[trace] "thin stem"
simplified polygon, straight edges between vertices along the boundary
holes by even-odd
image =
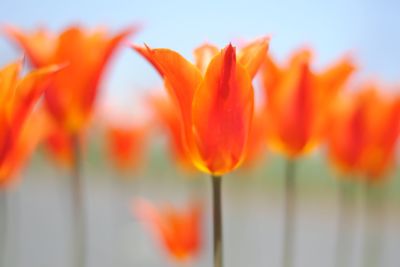
[[[4,266],[5,267],[7,266],[6,258],[7,254],[8,234],[8,199],[7,192],[3,189],[1,190],[0,191],[0,212],[1,216],[0,225],[0,266]]]
[[[85,238],[86,231],[85,230],[85,213],[83,199],[83,183],[81,173],[81,167],[82,162],[80,149],[81,149],[80,143],[78,135],[73,135],[71,139],[74,157],[72,173],[72,188],[73,220],[75,238],[74,245],[75,267],[84,267],[86,262],[85,243],[86,239]]]
[[[223,267],[223,239],[222,216],[221,190],[222,176],[212,176],[212,184],[213,218],[213,228],[214,226],[213,235],[213,245],[214,263],[214,267]]]
[[[283,252],[282,267],[289,267],[293,266],[294,242],[294,238],[295,228],[294,230],[295,222],[295,200],[296,196],[295,179],[295,161],[291,160],[287,160],[285,168],[285,206],[284,231],[283,248]]]
[[[363,266],[368,267],[376,267],[380,266],[381,251],[382,241],[382,224],[383,214],[382,197],[378,189],[374,187],[371,183],[367,183],[365,190],[365,217],[366,227],[364,249],[364,262]]]
[[[338,224],[336,250],[336,267],[344,267],[349,266],[349,260],[351,253],[353,240],[352,239],[353,226],[352,215],[354,211],[354,185],[348,183],[344,181],[340,181],[338,188],[338,195],[339,209]]]

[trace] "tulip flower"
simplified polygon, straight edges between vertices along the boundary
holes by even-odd
[[[2,210],[1,219],[3,219],[1,232],[7,233],[7,214],[5,189],[11,185],[16,183],[16,176],[29,156],[33,151],[36,145],[40,140],[43,134],[41,124],[42,126],[41,114],[37,112],[33,112],[38,100],[41,96],[58,69],[56,66],[51,66],[31,72],[21,78],[22,61],[17,61],[6,66],[0,69],[0,125],[1,129],[0,140],[0,190]],[[7,256],[5,252],[7,244],[6,236],[1,236],[0,245],[1,250],[0,254],[2,261]]]
[[[400,97],[385,97],[376,84],[367,83],[361,86],[361,90],[352,95],[347,95],[338,101],[332,117],[332,129],[328,135],[328,154],[333,166],[343,175],[366,178],[367,187],[366,202],[367,212],[371,217],[367,218],[368,224],[368,234],[366,243],[366,261],[370,262],[377,261],[378,257],[370,257],[376,252],[371,253],[371,247],[379,246],[379,241],[370,236],[380,228],[378,218],[382,217],[380,204],[380,199],[372,194],[372,185],[383,182],[386,175],[394,164],[395,160],[395,151],[398,135],[400,131]],[[339,231],[339,242],[346,243],[344,232],[348,223],[349,206],[353,206],[343,191],[341,203],[342,203],[340,219],[342,227]],[[339,249],[338,253],[346,254]],[[338,256],[338,260],[343,257]],[[343,187],[342,191],[347,189]]]
[[[21,78],[20,76],[22,65],[22,60],[8,65],[0,70],[0,99],[1,103],[0,116],[0,124],[2,128],[0,140],[0,187],[3,187],[10,183],[26,157],[29,155],[42,133],[40,129],[36,129],[31,121],[39,122],[39,118],[37,115],[30,119],[30,114],[42,94],[51,81],[59,67],[51,66],[34,71]],[[30,133],[32,137],[30,141],[28,137]]]
[[[135,46],[133,48],[152,64],[162,77],[166,88],[178,110],[183,131],[183,144],[194,165],[201,171],[211,174],[213,184],[214,230],[214,265],[218,267],[222,266],[222,229],[221,206],[221,176],[237,168],[242,162],[245,156],[246,146],[252,122],[254,101],[252,80],[262,62],[265,57],[268,47],[268,39],[262,39],[250,44],[241,50],[237,57],[235,48],[230,44],[218,52],[210,46],[196,51],[197,64],[192,64],[177,53],[168,49],[152,49],[148,47]]]
[[[101,28],[93,31],[89,31],[76,26],[73,26],[66,29],[57,36],[42,28],[30,33],[22,31],[14,27],[7,27],[6,31],[10,37],[22,47],[33,66],[38,67],[45,66],[51,64],[66,64],[64,70],[58,73],[52,85],[45,94],[46,105],[52,117],[58,123],[69,133],[78,133],[85,127],[91,115],[96,98],[100,82],[105,68],[111,57],[119,44],[129,35],[133,32],[133,29],[127,29],[113,36],[109,36],[106,30]]]
[[[191,204],[186,210],[179,210],[170,205],[166,205],[162,207],[158,208],[152,204],[144,200],[139,200],[134,202],[134,212],[144,224],[152,233],[154,237],[161,245],[171,258],[178,262],[186,262],[196,257],[201,249],[201,207],[197,204]]]
[[[328,147],[329,157],[333,164],[341,173],[353,175],[363,175],[370,182],[378,182],[382,180],[393,165],[395,160],[395,151],[398,135],[400,131],[400,97],[393,97],[387,99],[379,93],[376,85],[372,84],[365,84],[362,88],[355,96],[344,99],[336,107],[332,121],[333,128],[328,135]]]
[[[77,243],[75,247],[77,256],[78,266],[83,266],[85,261],[84,250],[84,217],[82,203],[82,188],[81,173],[80,136],[90,120],[98,92],[100,82],[106,66],[118,45],[132,33],[133,29],[126,29],[115,35],[109,35],[105,29],[101,28],[91,31],[75,26],[69,27],[57,35],[42,28],[32,32],[25,32],[15,27],[8,26],[6,30],[7,34],[24,50],[28,58],[34,67],[39,67],[51,64],[65,64],[65,68],[56,75],[51,85],[47,90],[44,99],[45,105],[54,122],[70,136],[73,154],[73,198],[75,210],[76,237]]]
[[[109,125],[106,131],[107,145],[109,153],[111,159],[114,164],[119,170],[124,171],[137,167],[140,160],[140,156],[142,155],[147,128],[148,127],[135,125],[133,126],[125,126],[123,127],[115,125]]]
[[[295,52],[286,64],[282,66],[278,65],[271,57],[267,57],[262,73],[263,77],[263,85],[266,97],[266,117],[268,132],[267,137],[270,148],[282,153],[289,159],[286,166],[285,180],[286,200],[285,214],[283,266],[288,267],[293,266],[293,251],[294,211],[295,188],[294,181],[295,172],[294,159],[299,157],[313,150],[321,141],[328,128],[327,117],[331,108],[331,102],[344,87],[354,68],[349,58],[344,58],[322,72],[317,72],[312,69],[311,64],[312,52],[308,49],[302,49]]]

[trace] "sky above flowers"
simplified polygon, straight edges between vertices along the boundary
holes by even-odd
[[[315,49],[317,66],[322,66],[343,54],[349,52],[355,55],[362,76],[382,79],[386,82],[393,83],[398,81],[400,76],[399,60],[400,54],[400,18],[397,13],[400,5],[393,0],[375,1],[370,0],[300,1],[285,0],[281,1],[260,0],[234,1],[223,0],[207,1],[149,0],[145,1],[127,0],[102,1],[88,0],[73,0],[65,1],[41,0],[36,1],[20,0],[3,0],[0,11],[0,25],[11,24],[30,29],[42,25],[57,30],[74,23],[92,26],[104,25],[114,29],[119,29],[127,25],[139,23],[143,29],[131,40],[136,43],[146,43],[153,47],[168,47],[178,51],[190,58],[194,48],[207,40],[221,47],[229,42],[238,43],[242,40],[248,40],[264,35],[270,35],[272,39],[270,51],[278,58],[283,58],[295,48],[304,45],[310,45]],[[118,101],[133,93],[160,86],[161,82],[156,74],[146,62],[128,48],[123,48],[118,54],[113,68],[105,83],[105,94]],[[0,63],[3,64],[20,56],[3,35],[0,39]]]

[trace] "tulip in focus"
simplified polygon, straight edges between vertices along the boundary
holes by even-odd
[[[162,207],[158,208],[152,204],[144,200],[137,200],[134,204],[134,212],[149,230],[150,230],[154,237],[161,245],[171,258],[178,262],[186,262],[194,259],[199,254],[201,247],[201,207],[197,204],[191,204],[186,210],[178,210],[170,205],[166,205]]]
[[[209,47],[196,51],[197,64],[193,65],[177,53],[168,49],[155,49],[137,46],[133,47],[154,66],[163,78],[165,85],[179,112],[183,131],[183,143],[195,166],[202,171],[216,175],[222,175],[238,167],[244,158],[247,141],[252,121],[254,100],[252,83],[251,81],[266,54],[268,46],[268,39],[262,39],[247,46],[236,57],[236,49],[230,44],[220,51]]]

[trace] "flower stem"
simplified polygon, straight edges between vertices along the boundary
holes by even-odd
[[[337,239],[336,244],[336,266],[340,267],[344,267],[349,266],[350,259],[352,248],[352,244],[353,222],[351,217],[354,212],[355,199],[354,196],[354,184],[344,181],[339,181],[338,192],[339,211],[338,222]]]
[[[294,242],[294,236],[295,228],[294,230],[295,222],[295,200],[296,196],[295,183],[295,174],[296,168],[295,161],[288,159],[286,163],[285,170],[285,206],[284,231],[283,248],[283,252],[282,267],[289,267],[293,266]]]
[[[383,206],[381,192],[375,187],[371,183],[367,182],[365,190],[365,216],[366,228],[364,246],[364,262],[363,266],[368,267],[376,267],[381,266],[380,259],[381,259],[382,235]]]
[[[1,189],[3,190],[0,190],[0,214],[1,218],[0,223],[0,266],[3,267],[7,266],[6,258],[7,254],[8,234],[8,197],[7,193],[5,189]]]
[[[73,135],[71,140],[72,142],[73,157],[72,176],[72,194],[73,216],[74,245],[74,252],[75,262],[74,266],[79,267],[84,267],[86,262],[85,239],[86,230],[85,227],[85,216],[83,198],[83,183],[81,173],[82,164],[80,140],[78,135]]]
[[[221,192],[222,176],[212,176],[212,194],[213,200],[212,198],[213,206],[213,228],[214,226],[213,235],[213,249],[214,267],[223,267],[223,239],[222,216]]]

